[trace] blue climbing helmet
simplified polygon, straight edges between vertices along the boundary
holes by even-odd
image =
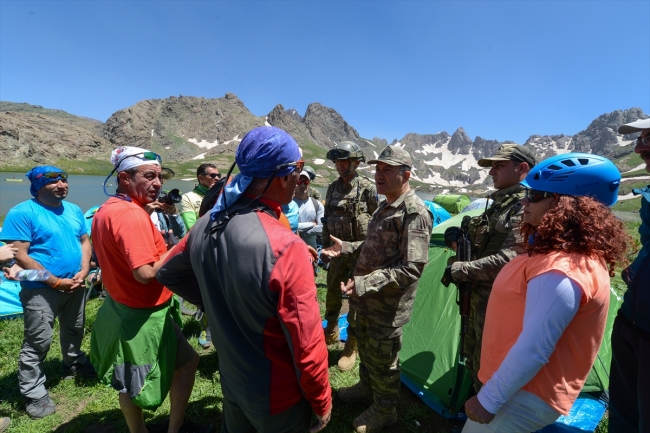
[[[568,153],[554,156],[542,161],[530,170],[524,181],[520,182],[524,187],[536,190],[561,194],[577,196],[591,196],[609,207],[617,202],[621,175],[616,166],[608,159],[602,156],[584,153]]]

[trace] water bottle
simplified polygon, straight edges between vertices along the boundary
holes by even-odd
[[[49,279],[52,275],[49,271],[45,270],[36,270],[32,269],[30,270],[22,270],[16,273],[15,279],[18,281],[45,281]]]

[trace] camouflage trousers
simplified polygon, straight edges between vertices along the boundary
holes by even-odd
[[[326,310],[324,319],[328,321],[328,325],[331,323],[338,323],[338,319],[342,306],[342,296],[340,284],[342,282],[346,283],[351,276],[355,268],[358,256],[356,254],[343,257],[336,257],[331,259],[329,269],[327,275],[327,290],[325,306]],[[348,333],[353,335],[355,316],[354,311],[350,310],[348,314]]]
[[[473,286],[471,294],[471,305],[468,330],[464,342],[464,352],[468,357],[466,364],[466,369],[471,373],[476,393],[480,390],[482,384],[478,378],[478,372],[480,368],[480,363],[483,331],[488,300],[491,290],[481,286]]]
[[[397,405],[401,386],[400,377],[399,352],[402,345],[402,328],[383,326],[369,321],[365,316],[357,315],[355,331],[360,361],[360,382],[363,389],[372,392],[374,401],[382,410],[389,410]]]

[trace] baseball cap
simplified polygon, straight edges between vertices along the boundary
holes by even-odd
[[[378,162],[382,162],[391,165],[405,165],[412,168],[412,161],[410,156],[407,151],[402,148],[389,145],[383,149],[381,153],[377,159],[372,160],[368,161],[368,164],[377,164]]]
[[[534,153],[530,148],[516,144],[504,144],[498,148],[497,152],[491,158],[483,158],[478,161],[479,166],[488,168],[492,166],[492,162],[499,161],[504,161],[527,162],[531,169],[536,163]]]
[[[301,171],[299,176],[304,176],[308,178],[309,180],[310,178],[311,180],[310,175],[307,171],[303,170],[304,171]]]
[[[650,129],[650,117],[638,120],[630,123],[621,125],[618,129],[618,132],[622,134],[628,134],[641,131],[645,129]]]

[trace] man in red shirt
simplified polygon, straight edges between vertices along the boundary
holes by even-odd
[[[145,207],[156,200],[162,185],[161,161],[159,156],[144,149],[124,146],[113,151],[111,160],[117,173],[117,193],[109,198],[95,214],[92,229],[95,251],[103,272],[103,282],[109,295],[98,312],[91,338],[91,360],[101,380],[118,390],[120,406],[131,433],[147,432],[143,417],[143,408],[156,409],[170,392],[171,405],[169,423],[165,430],[169,432],[197,431],[182,420],[193,386],[199,356],[190,346],[180,330],[177,309],[171,308],[174,294],[154,279],[156,273],[168,253],[163,237],[153,224]]]

